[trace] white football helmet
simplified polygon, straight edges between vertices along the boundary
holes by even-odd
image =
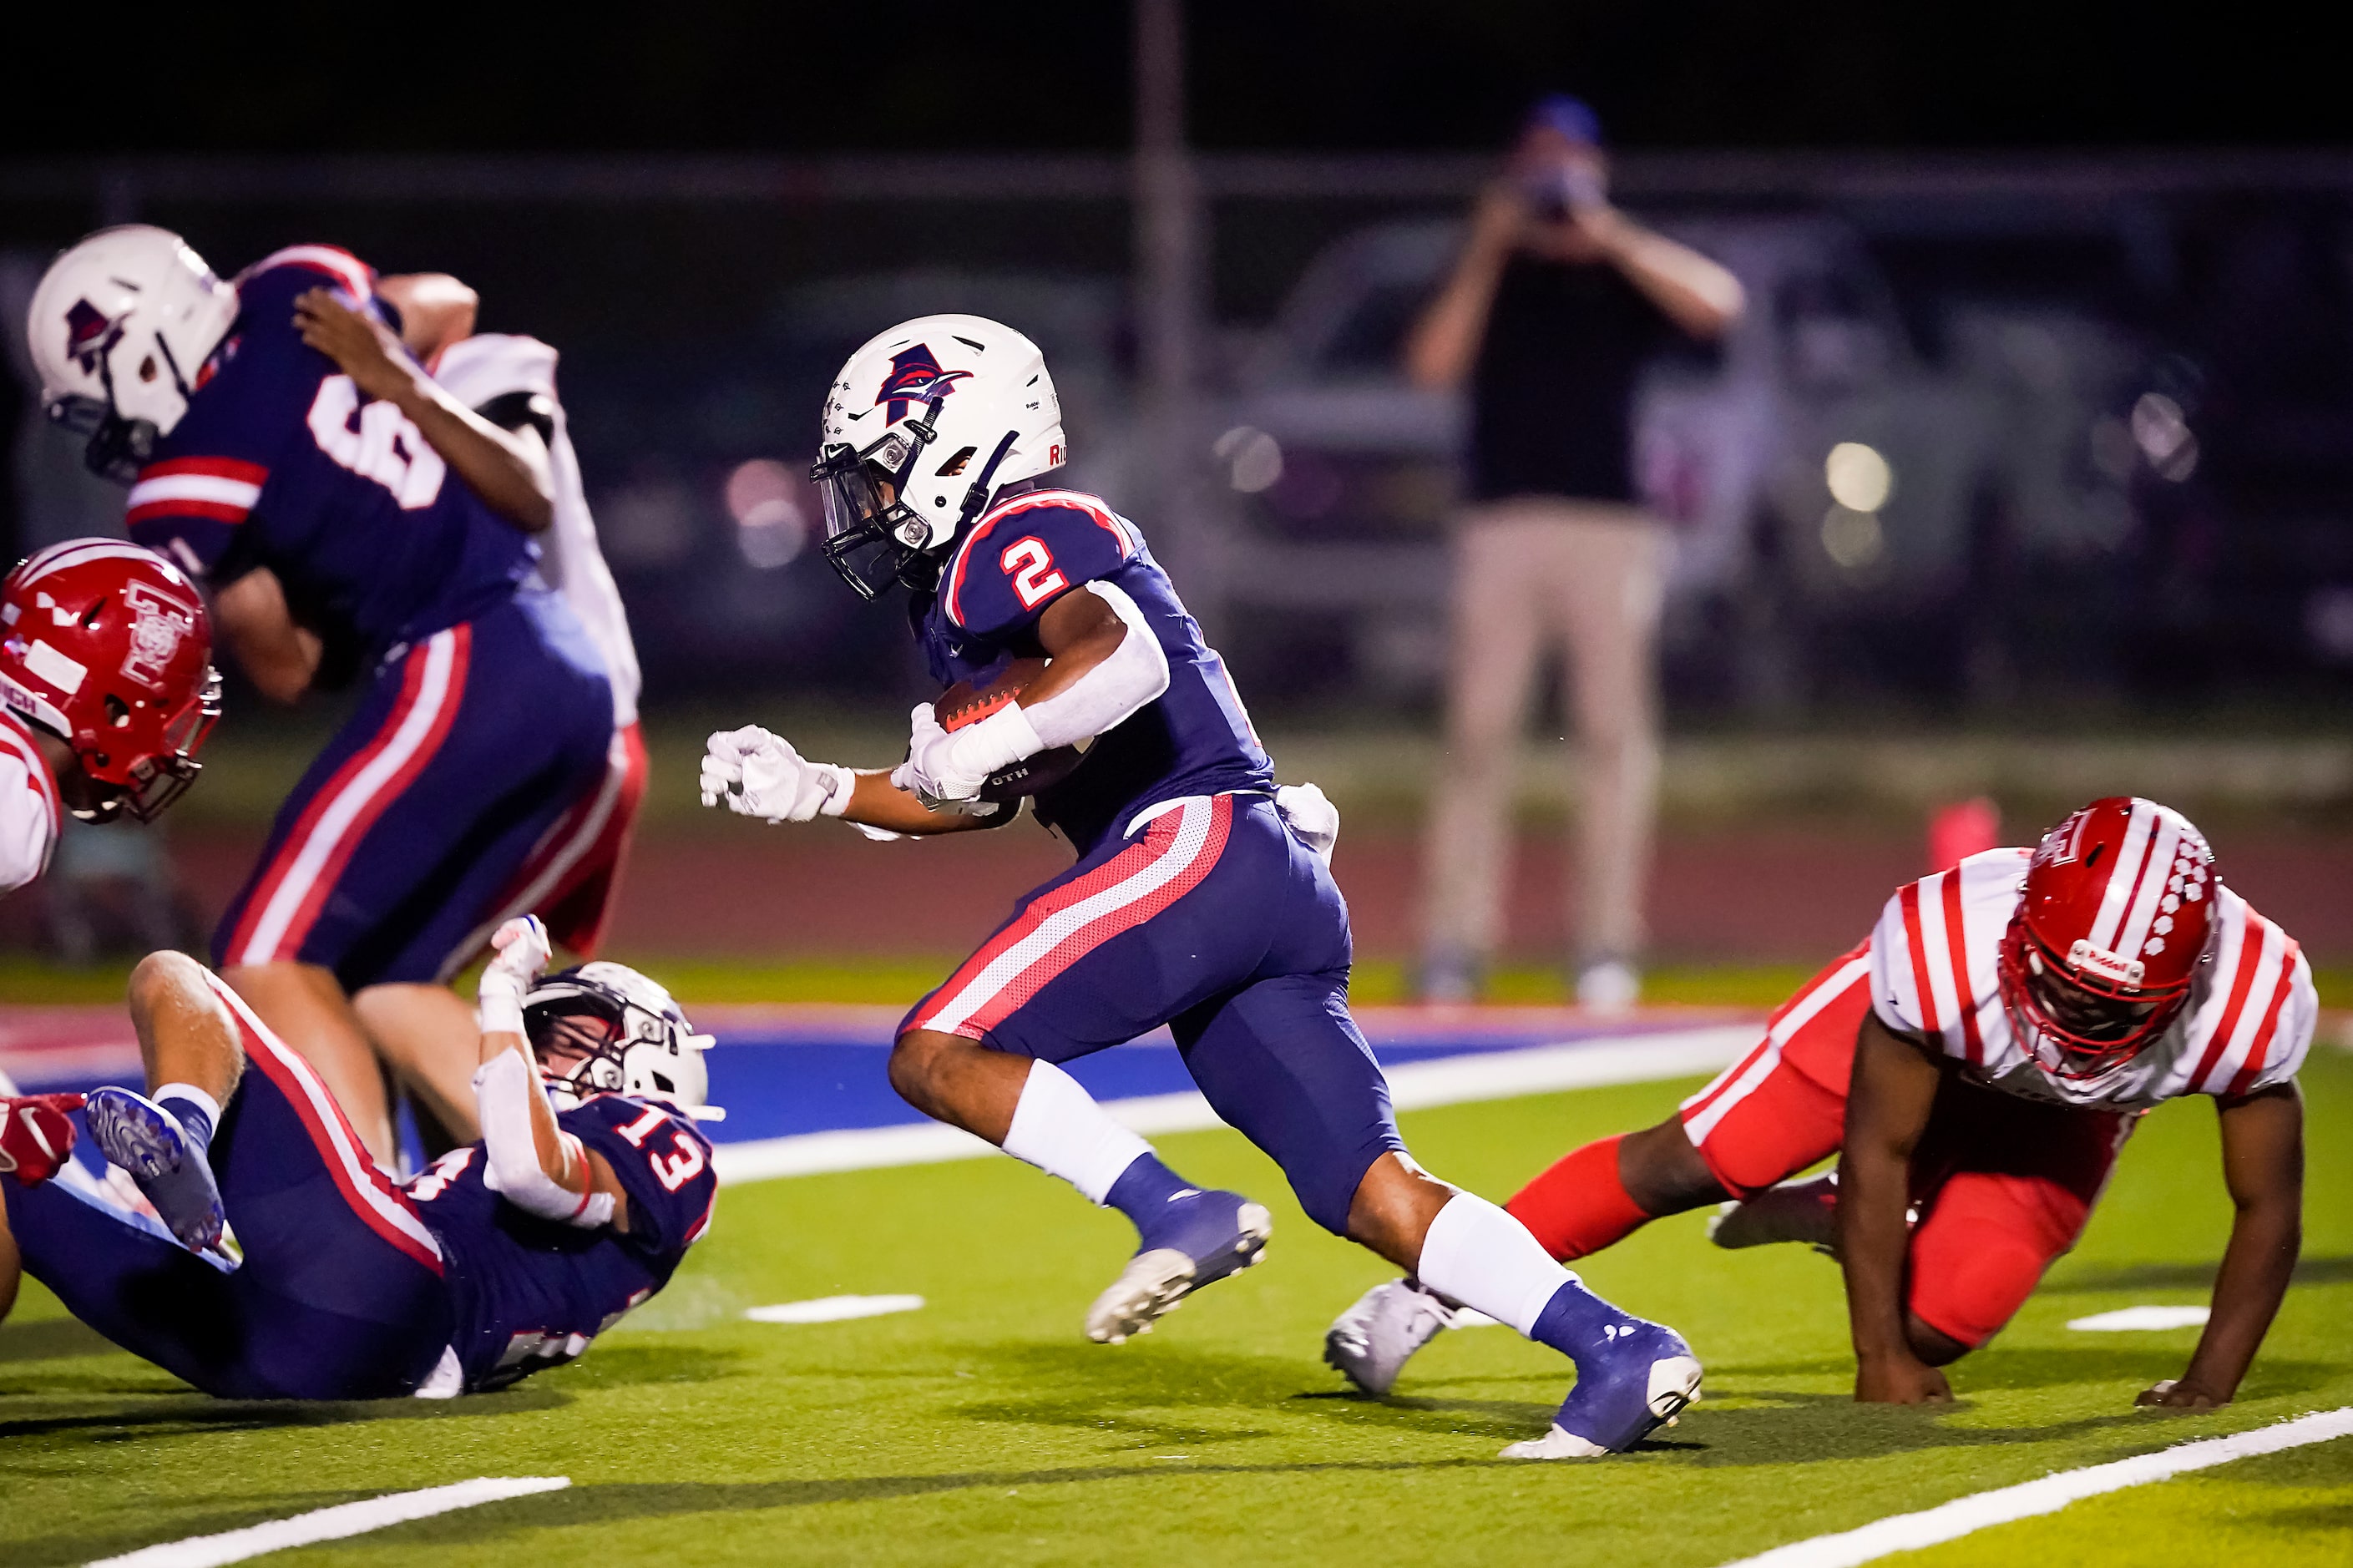
[[[48,418],[90,437],[84,458],[93,471],[128,483],[184,416],[201,367],[228,331],[238,312],[237,296],[177,234],[148,225],[126,225],[98,231],[60,253],[35,289],[27,321],[27,338]]]
[[[724,1112],[707,1104],[708,1075],[702,1056],[716,1041],[696,1032],[667,989],[631,967],[600,960],[542,977],[522,1000],[525,1031],[556,1108],[568,1110],[595,1093],[613,1093],[667,1100],[703,1120],[720,1120]]]
[[[811,476],[824,500],[828,538],[822,552],[861,597],[871,598],[897,580],[921,591],[934,586],[939,553],[1001,487],[1061,467],[1069,458],[1058,397],[1037,344],[1017,331],[980,316],[941,314],[910,320],[872,339],[849,357],[828,394],[821,422],[820,454]]]

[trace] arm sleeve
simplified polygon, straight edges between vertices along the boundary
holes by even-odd
[[[36,880],[44,873],[56,838],[55,813],[39,783],[13,746],[0,745],[0,892],[13,891]]]
[[[1169,665],[1152,626],[1131,597],[1113,583],[1094,580],[1085,588],[1110,605],[1127,629],[1118,647],[1105,661],[1084,673],[1071,688],[1035,705],[1020,705],[1040,742],[1047,747],[1072,744],[1107,731],[1166,692],[1170,683]]]
[[[943,577],[942,604],[948,621],[967,633],[995,640],[1028,628],[1050,603],[1071,588],[1113,574],[1141,552],[1141,541],[1132,526],[1104,507],[1060,500],[1029,506],[1011,505],[985,521],[955,552]]]
[[[1904,893],[1900,891],[1887,901],[1871,939],[1869,958],[1873,1008],[1883,1024],[1893,1032],[1916,1037],[1928,1034],[1918,994],[1919,979],[1912,961],[1912,949],[1904,906]]]
[[[681,1254],[707,1230],[717,1189],[711,1146],[689,1117],[663,1104],[614,1095],[599,1097],[558,1117],[564,1128],[606,1159],[629,1197],[628,1242],[652,1253]]]

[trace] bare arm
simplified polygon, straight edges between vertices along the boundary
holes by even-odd
[[[1688,335],[1707,342],[1722,337],[1737,321],[1745,308],[1745,291],[1735,275],[1710,258],[1644,226],[1611,206],[1581,210],[1576,221],[1612,264]]]
[[[446,463],[493,510],[529,533],[544,531],[553,521],[553,483],[543,443],[499,429],[465,406],[398,351],[401,342],[381,322],[344,306],[330,290],[317,288],[298,298],[295,321],[306,343],[329,356],[368,395],[392,403],[406,416]]]
[[[318,670],[322,650],[322,637],[293,621],[280,579],[268,568],[253,568],[216,592],[213,606],[214,622],[241,669],[268,700],[290,706],[303,698]]]
[[[448,274],[406,274],[377,278],[374,290],[398,311],[402,324],[401,340],[421,363],[429,363],[439,351],[473,333],[479,308],[479,293],[459,279]]]
[[[1421,314],[1407,339],[1403,363],[1408,380],[1418,388],[1440,391],[1456,389],[1468,379],[1483,340],[1494,296],[1511,251],[1526,220],[1525,200],[1509,184],[1497,184],[1484,192],[1473,210],[1471,234],[1445,284]]]
[[[1860,1028],[1847,1105],[1836,1216],[1838,1247],[1847,1291],[1852,1337],[1858,1363],[1856,1398],[1859,1402],[1914,1404],[1951,1398],[1944,1375],[1918,1359],[1906,1332],[1904,1289],[1909,1247],[1907,1218],[1910,1157],[1927,1121],[1940,1079],[1939,1068],[1919,1047],[1894,1035],[1871,1013]]]
[[[2137,1405],[2204,1409],[2230,1402],[2253,1361],[2290,1283],[2300,1250],[2303,1184],[2303,1108],[2299,1090],[2293,1082],[2258,1091],[2239,1101],[2218,1101],[2225,1182],[2235,1209],[2232,1232],[2213,1292],[2211,1316],[2183,1376],[2158,1383],[2137,1397]]]

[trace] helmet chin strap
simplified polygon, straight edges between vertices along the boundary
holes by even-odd
[[[992,496],[991,481],[1017,437],[1018,432],[1008,428],[966,492],[955,527],[958,531],[985,509]]]

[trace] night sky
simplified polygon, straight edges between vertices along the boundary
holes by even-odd
[[[0,155],[134,152],[806,151],[1112,150],[1130,135],[1125,3],[902,4],[678,4],[628,7],[146,8],[98,26],[63,8],[10,25],[17,85],[0,107]],[[1687,0],[1585,5],[1507,0],[1196,0],[1191,8],[1194,136],[1208,148],[1462,148],[1492,144],[1530,95],[1560,87],[1588,95],[1625,145],[1942,148],[2335,144],[2353,142],[2353,110],[2318,7],[2172,6],[2010,0],[1968,5]]]

